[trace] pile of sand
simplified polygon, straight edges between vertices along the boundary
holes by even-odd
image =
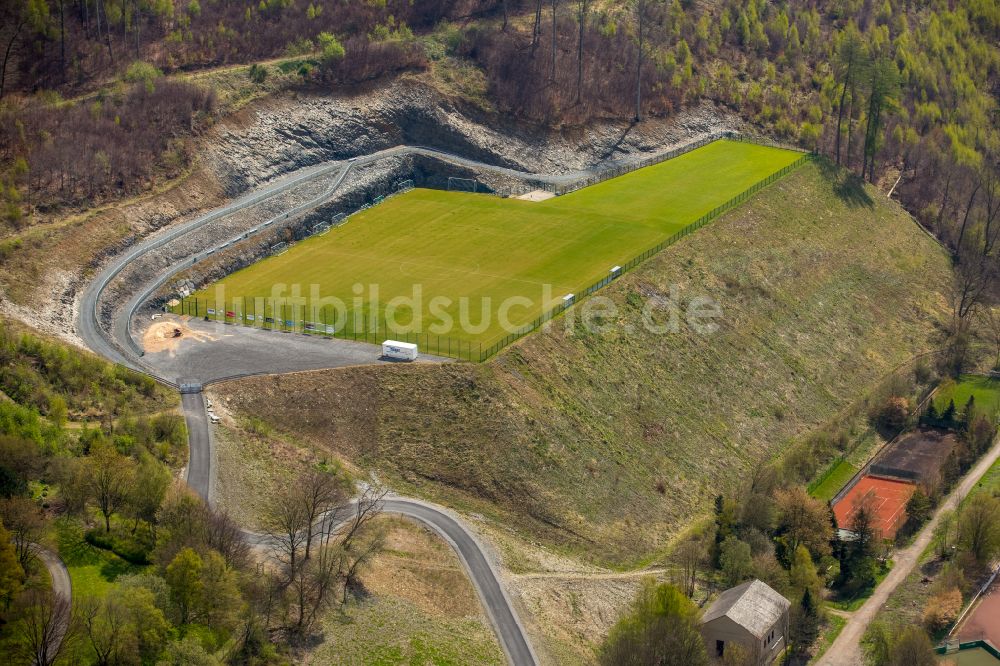
[[[178,318],[165,318],[153,322],[144,332],[142,341],[143,349],[148,353],[154,353],[167,351],[172,353],[176,351],[181,341],[185,339],[191,339],[203,341],[212,339],[205,333],[196,331],[187,326],[185,322]]]

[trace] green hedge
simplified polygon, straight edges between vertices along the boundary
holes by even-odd
[[[127,562],[138,565],[150,565],[149,550],[143,546],[130,540],[120,538],[114,534],[105,533],[101,528],[94,528],[86,531],[84,537],[86,542],[98,548],[110,551],[117,555]]]

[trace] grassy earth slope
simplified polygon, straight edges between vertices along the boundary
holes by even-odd
[[[465,510],[481,512],[551,546],[622,567],[650,559],[690,521],[708,511],[713,497],[746,477],[749,471],[832,417],[892,367],[933,346],[936,324],[944,316],[949,267],[947,256],[899,207],[872,191],[838,182],[821,163],[804,167],[761,193],[752,201],[657,256],[601,293],[618,309],[606,333],[587,332],[578,317],[560,319],[550,331],[528,337],[488,364],[397,365],[246,379],[216,387],[232,411],[270,420],[278,431],[315,443],[362,466],[380,469],[397,489],[420,494]],[[645,300],[668,297],[674,284],[683,300],[710,295],[724,310],[717,333],[705,336],[684,325],[675,333],[660,336],[635,325]]]
[[[451,548],[433,532],[408,520],[397,517],[380,517],[378,521],[385,534],[385,548],[361,575],[361,582],[368,594],[365,598],[352,600],[340,610],[328,613],[323,623],[324,641],[304,662],[311,664],[489,664],[498,666],[505,663],[504,656],[472,585]]]

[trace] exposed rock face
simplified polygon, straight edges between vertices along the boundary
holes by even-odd
[[[364,93],[275,100],[261,106],[239,127],[220,128],[206,157],[231,196],[284,173],[322,162],[370,153],[401,144],[432,147],[497,165],[538,173],[558,173],[585,168],[601,162],[684,143],[696,136],[729,129],[739,129],[740,121],[708,103],[666,119],[655,119],[636,125],[630,122],[602,123],[585,128],[556,131],[542,127],[521,125],[510,119],[461,110],[428,85],[406,77]]]

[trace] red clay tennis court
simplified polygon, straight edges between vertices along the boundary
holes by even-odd
[[[984,593],[968,617],[963,621],[956,634],[961,641],[988,640],[995,646],[1000,646],[1000,577],[997,577],[988,591]]]
[[[858,506],[864,502],[871,502],[876,516],[874,527],[885,540],[894,538],[898,530],[906,520],[905,507],[910,497],[917,488],[914,484],[906,482],[873,476],[864,476],[857,483],[833,508],[838,528],[849,530],[852,529],[854,517]]]

